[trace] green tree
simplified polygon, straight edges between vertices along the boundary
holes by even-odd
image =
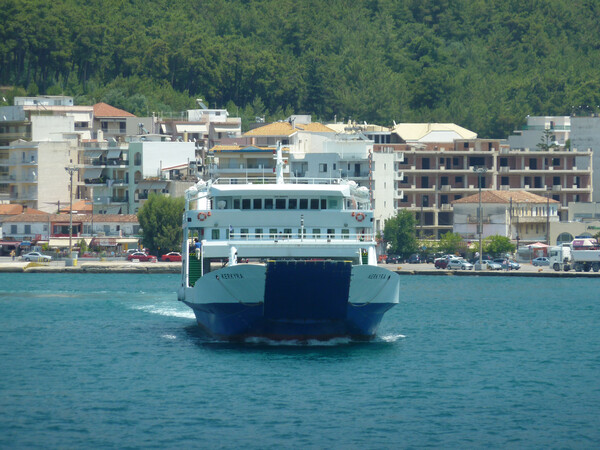
[[[406,257],[416,252],[418,248],[416,236],[416,221],[414,216],[410,211],[404,210],[400,210],[396,216],[385,221],[384,228],[384,239],[388,244],[389,252],[395,254]]]
[[[512,243],[508,237],[497,235],[493,235],[495,236],[490,236],[484,239],[483,248],[484,252],[494,255],[500,255],[515,252],[516,246]]]
[[[463,240],[462,236],[457,233],[448,232],[442,236],[438,244],[439,251],[448,254],[455,254],[466,251],[466,244]]]
[[[174,198],[163,196],[156,194],[151,194],[138,213],[138,220],[143,231],[142,240],[144,247],[148,248],[152,254],[159,256],[180,247],[182,235],[182,227],[181,222],[185,204],[184,198]]]

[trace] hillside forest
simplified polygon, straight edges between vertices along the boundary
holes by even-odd
[[[600,1],[590,0],[143,0],[0,0],[0,104],[9,105],[15,95],[57,94],[72,95],[78,105],[103,101],[140,115],[181,111],[195,107],[195,98],[202,98],[209,107],[227,108],[231,115],[242,116],[244,126],[257,116],[265,116],[267,121],[281,119],[292,113],[311,114],[316,121],[351,120],[388,125],[398,122],[453,122],[477,132],[480,137],[503,138],[523,124],[527,115],[588,114],[600,110]]]

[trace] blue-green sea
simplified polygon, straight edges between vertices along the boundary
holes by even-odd
[[[401,303],[385,315],[376,341],[361,344],[344,340],[307,344],[256,342],[236,345],[209,341],[199,333],[190,309],[176,301],[177,275],[122,274],[0,274],[0,448],[223,448],[227,449],[334,448],[376,449],[434,447],[447,448],[597,448],[600,444],[600,285],[596,279],[553,279],[492,277],[404,276]]]

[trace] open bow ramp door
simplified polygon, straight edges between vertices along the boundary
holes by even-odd
[[[265,319],[282,320],[330,320],[345,319],[347,314],[347,306],[352,266],[351,262],[339,261],[269,261],[267,265],[264,307],[264,315]]]

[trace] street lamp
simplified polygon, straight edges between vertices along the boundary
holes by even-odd
[[[73,165],[65,167],[66,172],[70,175],[70,184],[69,217],[69,257],[71,257],[72,249],[72,236],[73,232],[72,221],[72,209],[73,187],[73,174],[79,170]]]
[[[483,167],[478,167],[473,169],[474,173],[478,174],[479,199],[478,214],[478,223],[479,245],[479,270],[482,266],[482,243],[483,221],[482,214],[481,197],[482,175],[487,172],[487,168]]]

